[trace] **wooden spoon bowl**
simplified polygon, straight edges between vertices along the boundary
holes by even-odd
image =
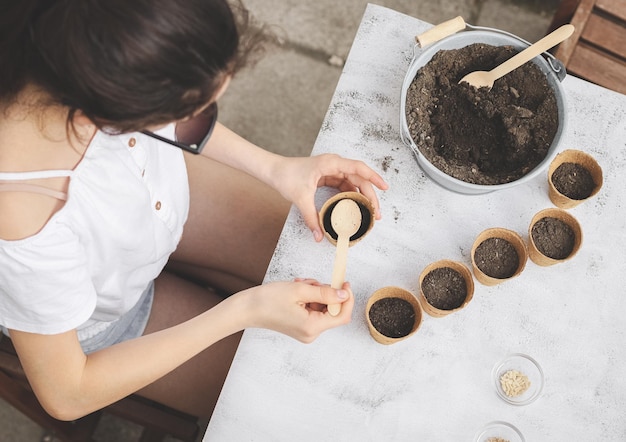
[[[537,56],[560,43],[572,35],[574,28],[570,23],[562,26],[490,71],[477,71],[469,73],[460,80],[459,83],[466,82],[477,89],[484,87],[491,89],[495,81],[503,76],[516,69]]]

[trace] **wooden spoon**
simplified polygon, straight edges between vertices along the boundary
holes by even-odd
[[[356,233],[360,228],[362,219],[360,208],[356,202],[350,199],[342,199],[336,204],[331,213],[331,224],[338,236],[336,254],[332,277],[331,287],[337,289],[341,289],[345,279],[347,255],[350,237]],[[328,311],[331,316],[337,316],[341,309],[341,304],[329,304],[327,307]]]
[[[551,33],[490,71],[476,71],[468,74],[461,79],[459,83],[466,82],[476,88],[486,87],[490,89],[492,88],[494,81],[498,79],[517,68],[571,36],[574,31],[574,25],[567,24],[560,27]]]

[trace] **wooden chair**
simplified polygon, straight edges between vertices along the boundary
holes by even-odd
[[[30,388],[23,370],[11,341],[0,333],[0,397],[52,434],[58,439],[64,442],[84,442],[93,441],[92,436],[103,414],[108,413],[129,421],[144,427],[140,440],[142,442],[155,442],[162,441],[166,435],[170,435],[177,439],[184,441],[195,441],[199,434],[200,426],[196,417],[182,413],[136,395],[132,395],[109,406],[104,409],[72,422],[59,421],[51,417],[41,406]]]
[[[553,51],[555,56],[566,65],[568,73],[613,90],[626,94],[626,0],[563,0],[554,16],[548,32],[568,22],[575,26],[576,30],[572,36],[561,44]]]

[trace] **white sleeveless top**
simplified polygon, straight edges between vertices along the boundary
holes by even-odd
[[[6,328],[41,334],[56,334],[78,328],[80,339],[95,335],[133,307],[150,282],[158,276],[180,240],[189,209],[189,192],[186,168],[182,151],[139,133],[112,136],[98,131],[86,151],[84,157],[74,170],[15,173],[0,173],[0,190],[29,191],[28,184],[19,182],[28,179],[56,176],[70,176],[66,203],[37,234],[25,239],[10,241],[0,239],[0,325]],[[171,125],[161,131],[164,136],[173,137],[175,128]],[[66,195],[58,193],[49,195],[62,199]]]

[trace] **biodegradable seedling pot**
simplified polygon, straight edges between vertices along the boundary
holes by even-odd
[[[484,285],[492,286],[501,283],[519,275],[525,267],[527,261],[528,255],[525,243],[519,234],[510,230],[502,228],[490,228],[480,233],[474,242],[471,252],[472,264],[474,274],[477,280]],[[477,259],[477,249],[481,255],[486,245],[505,246],[503,251],[510,251],[511,245],[517,255],[517,266],[513,269],[508,269],[514,265],[514,257],[509,253],[499,253],[498,256],[488,256],[486,260]],[[511,270],[500,274],[488,274],[483,270],[486,266],[493,264],[501,265],[502,270]],[[489,242],[482,245],[485,241]]]
[[[375,212],[372,204],[367,197],[358,192],[343,192],[333,196],[324,203],[319,213],[319,220],[324,230],[325,237],[333,244],[336,245],[338,236],[331,223],[331,214],[335,206],[343,199],[350,199],[356,202],[361,212],[361,225],[357,232],[350,237],[349,244],[351,246],[360,241],[373,227],[375,220]]]
[[[399,287],[389,286],[380,289],[373,293],[369,299],[366,306],[366,318],[371,336],[378,342],[385,345],[393,344],[408,338],[414,334],[421,325],[422,315],[420,304],[416,297],[410,292]],[[411,315],[414,321],[411,324]],[[395,302],[395,306],[391,305]]]
[[[458,262],[449,260],[440,260],[429,265],[424,269],[420,275],[419,282],[420,287],[419,298],[422,309],[431,316],[436,317],[442,317],[462,309],[469,303],[473,296],[474,290],[474,284],[472,275],[469,269],[464,265]],[[435,281],[439,279],[441,283]]]
[[[582,243],[582,230],[577,220],[569,213],[563,209],[555,208],[549,208],[538,212],[532,219],[529,228],[529,255],[531,260],[538,265],[543,266],[548,266],[563,262],[573,257],[578,251]],[[539,225],[543,222],[551,221],[551,224]],[[563,229],[563,223],[567,226]]]
[[[584,201],[592,197],[598,193],[603,184],[603,176],[602,169],[594,158],[583,151],[569,149],[559,153],[555,159],[551,162],[548,172],[549,190],[549,196],[554,205],[563,209],[573,208]]]

